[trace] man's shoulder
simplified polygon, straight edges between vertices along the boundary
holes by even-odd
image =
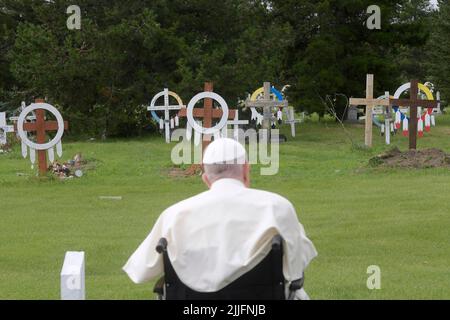
[[[172,205],[165,210],[164,210],[163,214],[169,214],[172,212],[179,212],[184,210],[187,208],[192,208],[202,203],[207,196],[209,191],[205,191],[198,194],[180,201]]]
[[[249,198],[249,200],[253,201],[252,199],[256,198],[263,202],[269,202],[276,203],[282,205],[288,206],[292,206],[292,203],[286,198],[276,193],[260,189],[250,188],[245,188],[241,190],[239,194]],[[191,206],[200,204],[208,198],[214,197],[214,195],[210,189],[201,193],[188,198],[181,201],[173,205],[166,210],[178,209]]]
[[[259,189],[249,188],[244,188],[239,193],[239,204],[247,203],[247,207],[255,206],[256,207],[271,207],[275,209],[273,213],[282,214],[288,211],[295,210],[293,204],[286,198],[276,193]],[[176,203],[164,210],[162,216],[167,217],[165,218],[173,217],[183,212],[191,212],[197,208],[201,209],[217,201],[215,196],[219,197],[220,195],[213,194],[210,189],[201,193]],[[233,199],[238,199],[233,197],[229,198],[227,196],[226,200],[231,204],[233,203]]]
[[[250,189],[246,189],[256,197],[260,198],[262,202],[263,201],[274,203],[282,206],[293,207],[292,203],[286,198],[276,193],[264,190],[259,189],[255,189],[249,188]]]

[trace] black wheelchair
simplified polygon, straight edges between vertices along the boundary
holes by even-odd
[[[294,300],[295,292],[303,287],[304,277],[289,284],[289,293],[287,298],[285,292],[285,286],[286,282],[283,273],[282,261],[283,253],[283,244],[281,236],[277,235],[272,240],[270,252],[259,264],[249,271],[224,288],[216,292],[198,292],[191,289],[184,284],[178,277],[169,259],[167,251],[168,242],[165,238],[161,238],[156,248],[156,252],[163,255],[164,275],[156,284],[153,291],[158,295],[158,300]]]

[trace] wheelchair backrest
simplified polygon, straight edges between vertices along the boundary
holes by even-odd
[[[283,251],[282,239],[280,235],[273,236],[271,250],[267,256],[256,266],[251,270],[243,275],[227,286],[219,291],[206,293],[194,291],[182,283],[175,272],[168,256],[167,250],[168,244],[166,238],[161,238],[156,248],[157,252],[163,255],[164,267],[165,299],[168,300],[285,300],[285,282],[282,265]]]

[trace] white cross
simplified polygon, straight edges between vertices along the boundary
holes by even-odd
[[[295,137],[296,135],[296,129],[295,124],[301,122],[301,120],[297,119],[295,119],[295,114],[294,109],[293,107],[289,107],[288,109],[287,107],[287,119],[285,122],[285,124],[290,124],[291,128],[291,133],[292,137]]]
[[[34,110],[29,117],[28,115],[26,118],[26,120],[31,122],[36,120],[36,116]],[[15,111],[18,112],[20,116],[20,114],[26,107],[26,103],[23,101],[22,100],[21,106]],[[19,116],[13,116],[8,119],[14,123],[18,122]],[[18,134],[17,132],[17,137],[19,137]]]
[[[233,135],[235,140],[238,140],[239,138],[239,125],[246,125],[250,122],[247,120],[239,120],[238,113],[237,109],[236,111],[234,120],[229,120],[227,121],[227,125],[233,125],[234,127],[234,131]]]
[[[26,107],[26,106],[25,102],[22,101],[20,109],[19,107],[16,112],[18,111],[19,115]],[[36,119],[35,113],[33,111],[32,115],[26,117],[26,120],[31,121],[35,121]],[[9,118],[10,121],[17,122],[19,116],[13,116]]]
[[[164,111],[164,121],[166,143],[170,143],[170,129],[171,125],[170,121],[170,110],[179,110],[184,107],[185,108],[179,96],[165,88],[163,91],[154,96],[151,102],[151,105],[146,109],[149,111]],[[162,96],[164,96],[164,106],[155,106],[156,101]],[[178,105],[169,105],[169,95],[177,99]]]
[[[438,101],[438,105],[437,108],[436,108],[432,111],[437,114],[441,114],[442,113],[441,110],[440,92],[438,90],[436,93],[436,100]]]
[[[14,132],[14,127],[10,125],[7,125],[6,120],[6,114],[5,112],[1,112],[0,115],[0,145],[5,145],[7,142],[7,133],[10,132]]]
[[[31,122],[36,120],[36,116],[34,110],[29,117],[28,115],[26,118],[26,120]],[[16,115],[18,111],[19,115],[26,107],[26,103],[23,101],[22,100],[21,106],[16,111]],[[19,116],[13,116],[8,119],[14,123],[14,124],[18,122]],[[18,132],[16,134],[17,138],[21,139],[20,138]]]

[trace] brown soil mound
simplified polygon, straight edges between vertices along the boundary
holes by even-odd
[[[369,164],[372,166],[379,166],[395,168],[430,168],[445,167],[450,168],[450,155],[439,149],[434,148],[421,150],[411,150],[404,152],[402,152],[396,147],[369,160]]]
[[[202,171],[202,167],[199,165],[193,164],[195,165],[192,165],[186,169],[180,168],[173,168],[169,169],[168,174],[168,176],[173,178],[184,177],[196,176],[201,175]]]
[[[0,145],[0,154],[5,153],[9,153],[12,149],[12,145],[8,143],[4,144],[6,145]]]

